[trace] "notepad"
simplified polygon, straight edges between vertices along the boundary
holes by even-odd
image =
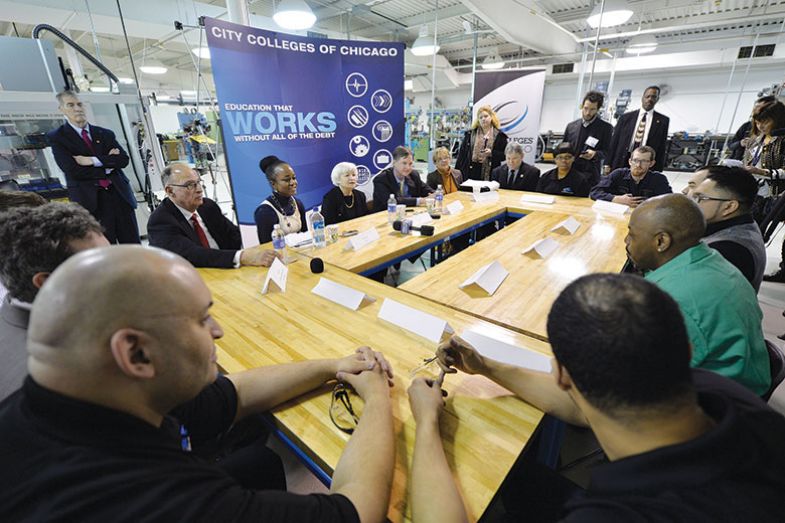
[[[555,204],[555,197],[546,195],[529,195],[525,194],[520,197],[520,201],[525,203]]]
[[[629,208],[627,205],[611,202],[603,200],[597,200],[592,206],[593,210],[604,212],[608,212],[613,214],[622,215],[626,213]]]

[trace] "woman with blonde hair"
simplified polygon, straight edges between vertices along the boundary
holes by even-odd
[[[451,155],[447,148],[442,146],[437,148],[433,151],[432,158],[436,169],[427,175],[426,183],[433,191],[437,190],[438,186],[441,185],[445,194],[449,194],[458,191],[458,188],[463,181],[463,176],[460,170],[450,167]]]
[[[467,177],[471,179],[489,181],[491,170],[500,165],[505,157],[504,153],[508,140],[507,135],[501,130],[498,117],[490,105],[485,105],[478,108],[476,118],[470,130],[465,133],[461,143],[456,164],[456,168]]]

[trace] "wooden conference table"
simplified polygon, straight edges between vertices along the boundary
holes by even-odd
[[[212,314],[223,328],[225,336],[217,341],[220,367],[229,373],[266,365],[319,358],[343,357],[364,344],[383,352],[395,369],[395,385],[391,390],[396,442],[396,461],[391,502],[387,516],[394,522],[411,520],[409,483],[415,428],[406,393],[410,380],[409,372],[435,351],[437,344],[377,318],[383,299],[391,299],[443,319],[459,334],[469,328],[528,349],[550,355],[550,349],[546,343],[506,329],[477,317],[328,265],[322,275],[311,274],[307,258],[290,264],[285,293],[274,289],[264,296],[260,292],[268,269],[246,267],[234,270],[199,269],[211,291],[214,303]],[[441,422],[442,437],[450,467],[461,491],[470,520],[475,521],[481,516],[519,455],[540,423],[543,413],[485,378],[461,373],[447,376],[443,387],[450,393]],[[334,426],[329,418],[330,388],[323,388],[272,411],[278,428],[324,470],[331,474],[349,437]],[[310,292],[322,276],[366,293],[377,299],[355,311],[335,304]],[[424,372],[435,376],[436,369]]]
[[[410,381],[409,372],[436,349],[437,344],[377,318],[383,299],[391,299],[446,320],[459,333],[470,328],[534,351],[551,354],[545,339],[545,321],[553,300],[568,283],[583,274],[601,271],[618,272],[625,261],[623,241],[628,216],[603,215],[593,210],[591,199],[556,197],[553,204],[521,202],[522,192],[501,190],[497,201],[475,204],[470,193],[453,193],[445,197],[445,204],[460,200],[464,208],[458,214],[445,216],[431,223],[436,229],[434,237],[404,236],[392,230],[383,211],[339,224],[339,231],[376,229],[380,238],[357,251],[346,251],[347,237],[321,249],[294,249],[297,262],[290,264],[286,291],[260,295],[267,269],[245,268],[234,270],[200,269],[213,294],[213,313],[224,329],[225,336],[218,341],[220,366],[227,372],[306,359],[344,356],[366,344],[384,353],[396,370],[395,387],[391,390],[396,434],[396,466],[389,517],[394,522],[411,520],[408,484],[415,426],[405,392]],[[543,413],[485,378],[460,374],[447,376],[444,387],[450,394],[441,425],[444,448],[471,521],[480,517],[543,418]],[[325,388],[273,411],[277,427],[322,470],[331,474],[349,437],[329,421],[330,389]],[[439,264],[396,289],[357,275],[369,274],[494,221],[504,224],[507,216],[526,216],[496,233]],[[323,258],[326,270],[322,276],[371,295],[378,300],[353,311],[310,293],[321,277],[310,273],[308,256]],[[458,288],[458,284],[492,260],[498,260],[511,273],[493,296],[471,294]],[[546,236],[557,240],[559,248],[544,259],[521,254],[522,248]],[[581,225],[574,235],[550,231],[553,226],[572,215]]]

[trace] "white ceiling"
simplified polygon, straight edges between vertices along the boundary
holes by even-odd
[[[597,33],[584,21],[593,7],[593,0],[437,0],[394,0],[307,0],[319,19],[311,31],[341,38],[361,38],[412,43],[424,23],[432,32],[436,21],[441,49],[437,68],[440,72],[437,87],[455,85],[454,71],[469,72],[473,53],[473,36],[465,33],[462,23],[466,20],[479,31],[477,53],[480,61],[497,49],[505,60],[525,60],[521,64],[577,61],[585,40],[592,46]],[[658,52],[675,52],[699,49],[721,49],[751,41],[756,32],[780,40],[785,21],[785,0],[627,0],[635,14],[627,24],[603,31],[600,48],[623,49],[633,34],[640,31],[653,33],[659,44]],[[141,87],[146,90],[165,90],[194,89],[196,84],[194,57],[188,50],[199,43],[200,31],[175,31],[173,24],[175,19],[195,26],[200,15],[226,17],[225,0],[119,0],[124,16],[132,55],[137,67],[149,59],[163,62],[170,71],[161,77],[141,76]],[[118,76],[132,76],[129,57],[117,9],[118,0],[0,0],[0,35],[15,35],[28,38],[35,24],[46,23],[66,32],[88,51],[98,57]],[[254,25],[274,28],[270,19],[274,11],[274,0],[247,0]],[[420,62],[407,54],[407,76],[430,75],[430,60]],[[212,89],[209,61],[202,63],[207,85]],[[91,79],[101,80],[92,65],[84,69]],[[453,68],[453,78],[444,72]]]

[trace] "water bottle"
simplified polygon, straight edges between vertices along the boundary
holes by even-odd
[[[313,243],[316,248],[322,248],[326,246],[325,225],[324,219],[316,206],[310,216],[311,229],[312,227]]]
[[[437,189],[434,195],[435,203],[434,210],[436,215],[441,215],[443,211],[443,207],[444,191],[441,183],[437,188]]]
[[[388,224],[391,225],[397,218],[397,201],[394,194],[390,194],[387,205],[388,217]]]
[[[271,235],[272,239],[273,247],[276,253],[280,255],[282,260],[285,256],[285,247],[286,249],[285,234],[279,224],[275,224]]]

